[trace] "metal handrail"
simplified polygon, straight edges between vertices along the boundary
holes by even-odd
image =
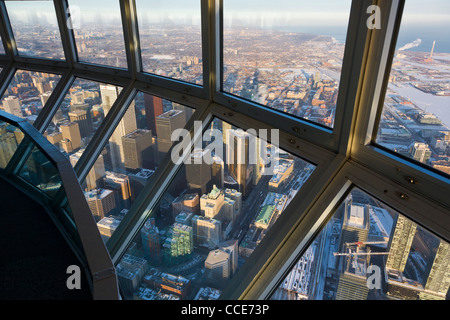
[[[81,241],[82,249],[85,255],[92,281],[92,292],[94,300],[116,300],[120,299],[117,276],[115,268],[109,253],[102,239],[94,218],[85,198],[79,182],[71,164],[67,158],[26,120],[0,110],[0,120],[8,123],[20,129],[27,137],[32,142],[33,146],[37,147],[58,170],[72,213],[72,218],[75,225]],[[19,147],[14,154],[5,171],[15,173],[16,168],[26,160],[27,155],[26,148]]]

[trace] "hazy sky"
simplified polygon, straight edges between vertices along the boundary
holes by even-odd
[[[299,25],[304,26],[342,26],[347,24],[351,4],[351,0],[224,0],[224,16],[225,24],[240,24],[247,23],[251,25],[268,27],[281,24],[287,26]],[[150,22],[173,21],[186,21],[190,23],[198,23],[200,19],[200,0],[136,0],[138,12],[141,20],[145,19]],[[434,0],[430,1],[418,0],[407,0],[403,22],[409,25],[450,25],[450,0]],[[86,22],[91,20],[96,21],[100,20],[108,21],[112,17],[119,17],[119,0],[69,0],[69,5],[80,7],[82,20]],[[19,18],[32,19],[49,17],[53,12],[53,6],[51,1],[7,1],[6,4],[10,14]]]

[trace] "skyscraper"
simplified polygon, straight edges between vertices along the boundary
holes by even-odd
[[[204,156],[209,151],[201,149],[195,149],[191,154],[191,161],[185,165],[186,169],[186,179],[188,184],[190,188],[193,192],[198,192],[202,194],[206,193],[210,186],[211,178],[211,167],[204,160]]]
[[[211,184],[217,186],[221,189],[225,188],[224,187],[224,178],[225,168],[224,161],[219,157],[215,155],[214,157],[213,155],[213,162],[211,165]]]
[[[126,169],[135,170],[141,168],[149,169],[153,169],[155,163],[154,161],[152,132],[149,130],[140,129],[136,129],[122,137],[122,144],[124,155],[124,164]]]
[[[172,209],[173,217],[175,218],[179,213],[184,212],[196,214],[200,214],[200,203],[199,199],[200,199],[199,195],[196,193],[186,193],[188,194],[183,194],[174,199],[172,203]]]
[[[211,249],[216,247],[222,240],[222,225],[219,220],[211,219],[202,216],[196,215],[192,219],[192,225],[194,236],[194,240],[196,244],[207,247]]]
[[[200,210],[202,215],[207,218],[214,219],[220,219],[222,211],[222,208],[224,204],[225,196],[223,190],[219,189],[214,185],[213,188],[208,194],[203,194],[200,200]]]
[[[344,209],[344,220],[342,226],[340,245],[340,252],[346,252],[347,248],[345,243],[362,242],[367,241],[369,230],[369,224],[370,222],[368,209],[366,205],[353,204],[353,201],[351,197],[346,199]]]
[[[422,163],[426,163],[431,156],[431,151],[426,143],[425,143],[416,142],[411,145],[409,152],[410,152],[410,156],[415,160]]]
[[[436,239],[439,245],[433,251],[432,255],[429,259],[431,263],[428,263],[425,273],[426,281],[424,285],[424,291],[419,294],[421,299],[440,299],[445,300],[450,287],[450,244],[440,239]]]
[[[23,117],[23,114],[20,105],[19,98],[15,96],[9,96],[4,99],[3,100],[3,105],[4,111],[5,111],[14,115],[21,118]]]
[[[185,121],[184,112],[180,110],[170,110],[156,117],[157,139],[158,157],[158,161],[161,162],[164,158],[167,153],[170,149],[173,143],[171,139],[172,133],[177,129],[183,128],[185,125]]]
[[[105,166],[103,158],[103,155],[100,154],[98,158],[91,169],[86,177],[86,187],[88,191],[93,189],[102,188],[103,186],[103,179],[105,176]],[[83,155],[84,150],[80,150],[70,155],[70,162],[74,168],[79,159]]]
[[[394,222],[395,226],[392,231],[393,233],[390,238],[388,246],[390,253],[387,258],[386,265],[386,269],[393,269],[398,271],[403,272],[407,261],[412,243],[416,232],[417,226],[414,222],[399,214]]]
[[[124,169],[125,156],[123,150],[122,141],[122,137],[131,132],[137,129],[136,113],[135,108],[135,102],[133,101],[129,106],[122,119],[117,126],[109,140],[111,159],[113,167],[117,169]],[[102,105],[105,117],[106,117],[115,101],[121,92],[121,88],[110,85],[101,85],[100,88],[102,99]]]
[[[156,122],[156,117],[162,114],[163,112],[163,102],[161,98],[152,95],[146,94],[144,92],[144,100],[145,116],[147,123],[147,128],[152,131],[153,135],[158,135],[157,131]]]
[[[367,258],[355,256],[353,257],[345,257],[340,259],[341,267],[336,293],[336,300],[366,300],[369,292],[369,289],[367,285],[367,266],[368,268]]]
[[[158,228],[155,223],[155,219],[150,217],[146,222],[142,228],[141,231],[142,248],[145,256],[152,265],[158,265],[162,262],[161,250],[161,246],[160,233]]]
[[[231,257],[229,253],[220,249],[214,249],[216,250],[210,251],[205,261],[205,268],[206,270],[205,275],[207,283],[216,288],[223,289],[227,280],[231,277]]]
[[[250,164],[252,148],[250,151],[251,144],[251,138],[249,134],[240,130],[235,130],[231,129],[227,131],[227,139],[226,156],[229,173],[239,186],[239,190],[245,198],[249,194],[253,177],[254,164]]]
[[[100,91],[102,103],[102,105],[105,115],[106,116],[109,111],[117,98],[120,94],[121,88],[113,85],[103,84],[101,85],[100,86]],[[84,103],[84,97],[82,100],[76,96],[78,98],[76,103]]]
[[[117,207],[121,209],[129,209],[131,205],[131,188],[129,178],[127,175],[109,171],[106,170],[104,180],[105,187],[114,191],[116,199]]]
[[[62,135],[63,140],[66,139],[70,141],[71,146],[71,150],[65,152],[70,152],[74,150],[76,150],[81,147],[81,137],[78,123],[74,122],[67,122],[60,125],[60,128]]]
[[[193,231],[192,227],[182,224],[178,223],[174,223],[169,230],[166,238],[163,245],[163,257],[165,265],[170,266],[178,264],[186,260],[190,255],[193,251],[194,247],[194,243]]]
[[[95,189],[85,193],[85,196],[92,213],[98,222],[105,217],[115,213],[116,211],[116,206],[113,192],[111,190],[103,189]]]
[[[90,119],[88,119],[86,110],[73,110],[68,113],[70,123],[71,122],[76,122],[79,126],[80,134],[82,138],[89,136],[91,132],[92,127],[92,123],[90,123]]]

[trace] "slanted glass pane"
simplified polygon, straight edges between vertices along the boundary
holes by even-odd
[[[223,90],[229,93],[328,127],[334,126],[336,104],[339,86],[351,1],[297,1],[283,0],[279,1],[255,0],[247,1],[230,0],[224,1],[223,42]]]
[[[74,32],[79,60],[85,62],[102,65],[112,66],[120,68],[127,68],[127,61],[124,40],[119,1],[103,0],[90,1],[82,0],[69,0],[69,9],[74,18],[70,21]]]
[[[177,0],[137,0],[136,3],[139,29],[139,33],[143,71],[192,83],[201,85],[203,83],[201,17],[200,0],[185,0],[181,1]]]
[[[449,4],[441,1],[429,1],[425,7],[422,1],[414,0],[408,0],[406,2],[386,94],[381,118],[376,139],[378,144],[392,151],[443,172],[450,174],[450,49],[450,39],[446,32],[450,27]]]
[[[187,157],[138,235],[132,242],[123,258],[117,265],[119,283],[127,298],[148,300],[171,299],[217,299],[241,267],[245,263],[298,191],[314,170],[314,166],[278,148],[273,140],[271,145],[259,138],[250,130],[245,132],[218,119],[214,119],[209,130],[204,133],[203,140]],[[177,152],[172,152],[172,161],[178,163]],[[274,141],[275,136],[266,132]]]
[[[5,54],[5,51],[1,37],[0,38],[0,54]]]
[[[13,32],[19,55],[34,57],[63,60],[65,58],[54,5],[52,1],[5,1],[5,3]]]
[[[82,154],[114,103],[122,89],[121,87],[78,78],[74,83],[52,119],[44,134],[50,142],[56,146],[62,152],[69,156],[75,153]]]
[[[61,76],[57,74],[53,74],[23,70],[17,70],[13,78],[5,92],[0,102],[3,110],[16,116],[22,118],[26,118],[30,123],[34,123],[40,113],[45,106],[54,89],[61,78]]]
[[[21,170],[19,174],[20,176],[41,190],[48,195],[52,197],[57,193],[62,184],[62,181],[57,168],[37,147],[33,147],[32,151],[25,164]]]
[[[83,184],[85,195],[93,215],[98,222],[99,229],[106,242],[110,237],[159,166],[163,164],[164,158],[172,145],[171,135],[177,129],[184,128],[193,113],[194,109],[151,95],[139,92],[131,104],[89,173]],[[78,159],[78,152],[69,157],[74,164]]]
[[[0,168],[5,169],[18,147],[18,146],[22,141],[24,137],[24,133],[18,128],[4,121],[0,121]]]
[[[450,273],[450,244],[432,234],[416,223],[362,191],[355,188],[335,212],[327,224],[301,256],[273,294],[271,299],[278,300],[439,300],[449,299]]]

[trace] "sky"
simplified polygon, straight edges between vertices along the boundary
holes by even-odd
[[[351,0],[235,0],[224,0],[224,23],[225,27],[232,25],[247,25],[264,27],[283,26],[289,27],[294,26],[305,26],[309,27],[320,26],[347,26],[351,4]],[[138,16],[142,23],[147,22],[160,22],[164,21],[185,22],[192,24],[200,24],[200,0],[136,0]],[[450,0],[407,0],[402,25],[411,28],[425,26],[450,27]],[[119,17],[119,0],[69,0],[69,6],[76,6],[80,8],[82,22],[95,21],[107,21],[114,17],[114,23]],[[24,18],[29,20],[44,19],[54,13],[52,1],[10,1],[5,1],[9,14],[19,18]],[[53,15],[52,22],[57,22]]]

